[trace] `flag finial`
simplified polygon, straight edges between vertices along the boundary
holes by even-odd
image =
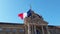
[[[31,3],[30,5],[30,9],[32,9]]]

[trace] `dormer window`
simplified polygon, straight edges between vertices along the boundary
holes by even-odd
[[[36,16],[33,16],[34,19]]]

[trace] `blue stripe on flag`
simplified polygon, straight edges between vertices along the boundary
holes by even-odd
[[[27,16],[30,17],[31,15],[31,11],[30,9],[27,13]]]

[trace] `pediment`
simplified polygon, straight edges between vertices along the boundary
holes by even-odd
[[[33,14],[29,17],[26,17],[24,20],[25,23],[31,23],[42,24],[49,24],[45,21],[43,20],[45,19],[41,18],[43,17],[33,12],[30,12]]]

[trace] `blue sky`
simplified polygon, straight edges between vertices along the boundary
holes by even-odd
[[[21,20],[18,16],[19,13],[23,13],[28,11],[30,8],[30,3],[32,6],[32,10],[36,13],[40,15],[42,15],[42,16],[46,22],[47,21],[49,24],[50,25],[58,25],[59,27],[60,23],[60,0],[0,0],[0,22],[5,22],[18,23],[24,23],[23,20]]]

